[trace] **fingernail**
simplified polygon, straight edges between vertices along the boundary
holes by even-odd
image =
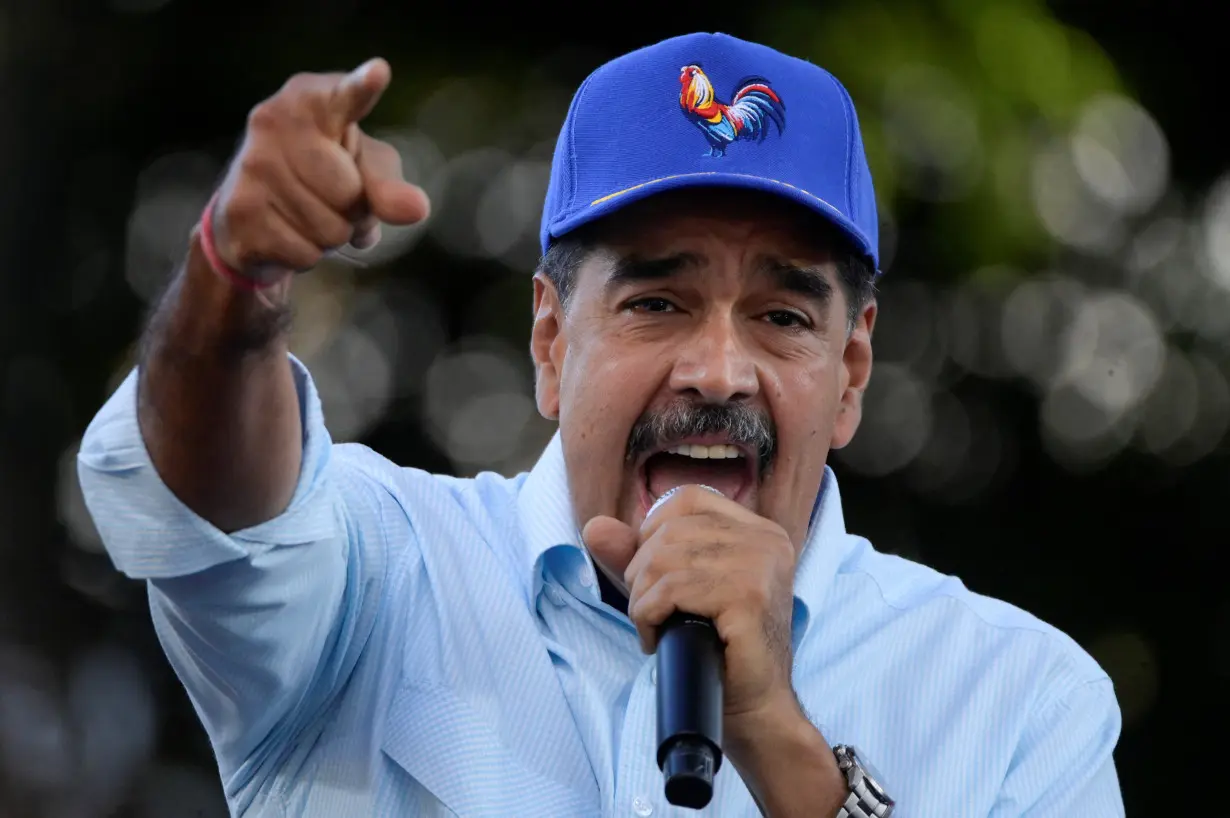
[[[378,243],[381,237],[381,228],[379,224],[370,229],[356,232],[351,241],[351,245],[357,249],[363,250],[370,249]]]
[[[365,79],[373,64],[374,60],[369,60],[359,66],[351,72],[351,79],[356,82],[361,82]]]

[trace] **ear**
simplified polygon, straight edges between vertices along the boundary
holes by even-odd
[[[877,304],[873,300],[862,310],[845,344],[839,385],[841,390],[833,435],[830,445],[832,449],[840,449],[850,443],[861,421],[863,397],[871,375],[873,357],[871,339],[877,314]]]
[[[534,316],[531,337],[531,356],[535,365],[536,402],[540,415],[549,420],[558,420],[560,396],[560,378],[566,346],[563,309],[555,286],[545,275],[538,273],[533,278],[533,304]]]

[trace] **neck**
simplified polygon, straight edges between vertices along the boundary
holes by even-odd
[[[627,616],[628,600],[625,594],[612,583],[603,570],[599,569],[596,574],[602,601],[607,605]]]

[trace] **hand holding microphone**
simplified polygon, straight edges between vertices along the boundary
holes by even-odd
[[[660,627],[657,651],[657,763],[664,776],[665,797],[672,805],[701,809],[712,800],[713,779],[721,765],[722,692],[723,652],[721,641],[711,620],[677,611]],[[647,519],[677,491],[675,487],[659,497],[647,513]],[[717,490],[705,485],[698,486],[722,496]]]
[[[645,652],[658,652],[660,759],[666,779],[668,800],[681,806],[703,807],[713,792],[705,786],[707,752],[696,748],[711,745],[713,773],[720,766],[723,739],[727,758],[738,767],[738,750],[754,732],[758,716],[787,699],[794,701],[791,686],[791,632],[795,547],[781,527],[711,489],[690,484],[659,497],[638,532],[612,518],[594,518],[582,533],[592,554],[611,570],[625,564],[624,578],[629,595],[628,615],[637,627]]]

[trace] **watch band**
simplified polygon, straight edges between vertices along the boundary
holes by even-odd
[[[852,790],[848,798],[837,814],[836,818],[883,818],[891,813],[887,811],[889,807],[875,799],[868,790],[864,782],[860,782],[858,786]]]
[[[864,766],[856,749],[846,745],[839,745],[833,748],[839,768],[845,776],[850,790],[849,796],[838,812],[836,818],[891,818],[896,803],[884,791],[882,786]]]

